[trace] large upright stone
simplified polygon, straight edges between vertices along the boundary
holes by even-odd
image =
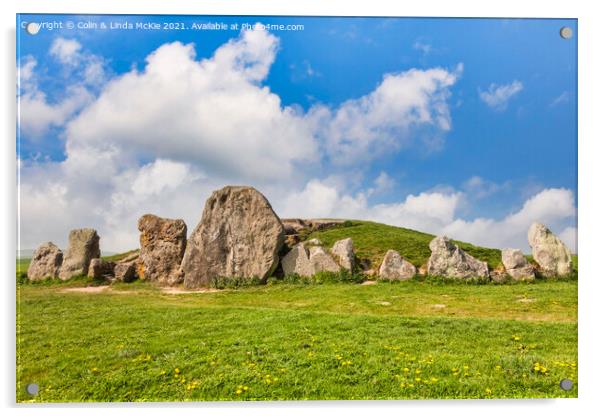
[[[56,245],[51,242],[47,242],[42,244],[34,251],[31,262],[27,271],[27,276],[31,281],[42,280],[48,278],[55,278],[58,276],[59,270],[63,260],[63,253]]]
[[[386,253],[379,270],[379,278],[386,280],[407,280],[412,278],[416,275],[417,271],[416,267],[404,258],[395,250],[388,250]]]
[[[190,237],[182,263],[182,269],[185,275],[184,285],[189,288],[209,286],[216,277],[260,278],[264,280],[276,269],[279,259],[278,253],[284,242],[285,232],[280,220],[265,197],[252,187],[228,186],[212,193],[206,202],[201,220]]]
[[[513,280],[531,280],[535,279],[534,269],[523,254],[519,249],[503,249],[501,253],[502,255],[502,261],[506,272]]]
[[[429,245],[431,253],[427,266],[427,271],[429,275],[458,278],[489,277],[489,273],[487,263],[476,259],[458,247],[445,236],[439,236],[432,240]]]
[[[60,280],[67,280],[76,275],[87,275],[90,262],[92,259],[100,257],[99,237],[95,229],[88,228],[71,230],[69,234],[69,245],[60,270],[59,275]]]
[[[351,238],[347,238],[335,242],[331,251],[334,256],[342,267],[347,270],[352,271],[354,267],[355,263],[355,256],[353,242]]]
[[[281,262],[284,275],[291,275],[295,274],[301,276],[312,276],[314,273],[314,269],[309,258],[309,252],[303,243],[299,243],[292,248],[282,259]]]
[[[142,279],[156,282],[163,285],[172,285],[183,282],[183,277],[180,270],[180,266],[186,247],[186,241],[187,227],[183,220],[162,218],[151,214],[145,214],[138,220],[138,228],[140,232],[140,253],[137,262],[137,275]]]
[[[545,225],[538,223],[533,223],[528,232],[528,240],[531,247],[533,257],[540,267],[541,274],[545,276],[565,276],[572,272],[572,258],[569,250],[564,243],[549,230]]]

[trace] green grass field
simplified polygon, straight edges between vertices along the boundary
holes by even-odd
[[[167,293],[149,283],[115,284],[95,293],[72,290],[102,284],[82,277],[65,282],[20,283],[17,287],[17,401],[22,402],[105,401],[168,401],[486,398],[577,397],[577,278],[509,284],[469,284],[426,277],[398,283],[379,282],[370,286],[350,283],[294,284],[270,279],[267,285],[198,293]],[[426,234],[366,222],[314,234],[328,244],[341,237],[353,237],[358,255],[376,260],[389,248],[395,248],[417,265],[426,260],[424,246],[431,238]],[[474,255],[493,264],[498,260],[498,250],[469,247]],[[24,391],[27,383],[38,383],[41,392],[33,398]],[[576,382],[571,391],[560,390],[559,383],[564,377]]]

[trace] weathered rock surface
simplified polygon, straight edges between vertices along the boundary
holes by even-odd
[[[59,270],[63,260],[63,253],[56,245],[51,242],[47,242],[42,244],[34,251],[31,262],[27,271],[28,278],[33,281],[42,280],[48,278],[54,278],[58,277]]]
[[[354,267],[355,263],[355,256],[353,242],[351,238],[347,238],[335,242],[331,251],[331,252],[342,268],[346,269],[352,271]]]
[[[429,244],[431,255],[428,261],[427,268],[428,274],[438,276],[457,278],[489,277],[489,273],[487,263],[476,259],[464,251],[444,236],[439,236],[432,240]]]
[[[567,246],[544,225],[539,223],[533,223],[528,232],[528,240],[531,247],[533,257],[540,267],[540,272],[545,276],[565,276],[571,273],[572,269],[572,259],[571,254]]]
[[[285,236],[285,245],[290,249],[291,249],[301,241],[301,240],[298,234],[291,234]]]
[[[99,279],[104,277],[113,276],[115,265],[115,263],[113,262],[106,261],[100,258],[95,258],[90,261],[87,276],[95,279]]]
[[[284,275],[289,275],[296,274],[300,276],[312,276],[314,273],[314,269],[309,257],[309,252],[302,242],[293,247],[291,251],[284,256],[281,261]]]
[[[163,285],[174,285],[182,282],[183,278],[180,270],[180,266],[186,247],[186,241],[187,227],[183,220],[162,218],[151,214],[145,214],[138,220],[138,229],[140,233],[140,252],[137,264],[137,275],[142,279],[157,282]]]
[[[248,278],[257,277],[264,280],[275,270],[279,261],[278,253],[284,242],[284,227],[268,201],[260,192],[250,187],[228,186],[213,193],[206,203],[201,220],[190,237],[182,263],[182,269],[185,275],[184,285],[189,288],[208,286],[215,277],[237,277]]]
[[[136,274],[135,265],[132,263],[117,263],[114,268],[114,279],[117,281],[121,281],[127,283],[131,282],[136,279]]]
[[[510,249],[502,249],[502,262],[507,273],[513,280],[531,280],[535,279],[534,267],[529,263],[523,253],[518,249]]]
[[[395,250],[388,250],[385,255],[379,270],[379,278],[387,280],[407,280],[412,278],[416,275],[417,271],[416,267],[404,258]]]
[[[344,220],[330,219],[310,219],[290,218],[286,218],[281,220],[282,223],[285,229],[285,234],[297,234],[304,230],[308,232],[317,231],[333,228],[339,226],[345,222]]]
[[[69,234],[69,245],[59,272],[59,278],[63,280],[67,280],[74,276],[82,274],[87,275],[90,262],[92,259],[100,257],[99,237],[95,229],[88,228],[71,230]]]
[[[290,218],[288,219],[282,219],[281,221],[285,231],[286,235],[298,234],[302,229],[308,228],[308,224],[304,220],[296,218]]]
[[[314,274],[320,272],[338,272],[342,269],[336,262],[333,258],[323,247],[317,246],[312,246],[309,250],[309,259],[311,264],[313,268]]]

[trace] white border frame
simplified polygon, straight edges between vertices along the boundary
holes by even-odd
[[[1,75],[4,95],[0,101],[4,129],[2,179],[2,223],[3,237],[0,241],[0,253],[5,274],[2,278],[2,320],[4,336],[1,344],[3,376],[0,389],[3,407],[8,407],[8,414],[33,414],[44,413],[58,415],[81,414],[81,406],[92,414],[104,415],[107,411],[131,414],[159,415],[169,411],[184,415],[205,412],[220,414],[244,413],[253,415],[280,414],[304,415],[308,412],[326,414],[340,409],[349,414],[363,414],[373,409],[382,414],[396,414],[414,411],[464,415],[481,414],[485,411],[490,415],[530,412],[551,414],[591,414],[600,409],[599,377],[602,373],[600,331],[602,280],[599,267],[601,194],[598,178],[602,178],[599,157],[601,153],[600,105],[596,99],[602,96],[601,83],[602,66],[601,62],[602,16],[596,9],[594,1],[581,2],[552,0],[537,2],[510,0],[490,2],[472,2],[468,0],[425,0],[394,3],[390,0],[299,0],[294,3],[275,0],[225,0],[194,3],[190,0],[141,1],[129,0],[89,0],[82,2],[63,0],[23,0],[12,3],[6,0],[0,4],[3,37]],[[15,405],[15,288],[14,277],[16,242],[16,220],[15,79],[15,15],[19,13],[53,13],[267,15],[396,16],[445,17],[523,17],[578,18],[579,42],[579,177],[578,185],[579,255],[579,399],[435,401],[332,402],[204,403],[164,404],[53,405],[33,406]]]

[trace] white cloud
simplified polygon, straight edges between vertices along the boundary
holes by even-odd
[[[340,165],[349,165],[364,161],[372,160],[386,154],[394,153],[418,138],[422,145],[430,149],[440,147],[442,136],[451,129],[451,118],[447,101],[451,89],[463,70],[461,63],[455,71],[451,72],[441,68],[422,70],[413,69],[397,74],[387,74],[374,91],[360,98],[348,100],[335,109],[322,105],[317,105],[311,108],[308,116],[318,136],[325,145],[325,151],[333,163]]]
[[[37,89],[19,96],[19,122],[20,130],[27,138],[35,140],[40,138],[47,132],[49,128],[61,126],[76,112],[88,103],[92,101],[92,95],[84,88],[80,86],[75,86],[68,89],[66,97],[61,101],[57,103],[49,103],[45,94]]]
[[[81,44],[77,40],[71,39],[67,39],[60,37],[55,39],[51,45],[49,52],[52,56],[56,57],[61,63],[71,65],[78,63],[80,54],[80,50],[82,49]]]
[[[558,96],[554,98],[550,104],[550,107],[554,107],[563,103],[568,102],[569,98],[569,94],[568,91],[564,91]]]
[[[574,220],[576,216],[573,193],[569,189],[557,188],[545,189],[526,200],[519,210],[511,213],[500,219],[482,217],[471,220],[461,219],[458,212],[467,197],[464,193],[451,190],[433,190],[414,195],[408,195],[402,202],[370,205],[365,194],[350,195],[333,186],[314,179],[302,191],[290,194],[283,204],[276,204],[278,212],[283,212],[287,217],[302,216],[331,217],[371,220],[413,229],[439,235],[444,234],[456,239],[484,246],[501,248],[510,247],[519,248],[526,252],[530,252],[527,239],[527,231],[531,224],[536,221],[546,224],[574,251],[576,244],[575,229],[570,226],[566,228],[562,225]]]
[[[487,91],[479,91],[479,95],[482,101],[486,103],[490,107],[496,110],[501,111],[506,110],[509,100],[523,89],[523,85],[521,81],[514,80],[511,84],[499,85],[491,83]]]
[[[420,41],[416,41],[413,45],[413,48],[421,52],[425,56],[431,53],[432,49],[432,45]]]
[[[18,113],[19,129],[24,138],[30,140],[38,140],[53,127],[62,127],[80,110],[93,100],[96,89],[106,81],[105,61],[93,54],[83,52],[80,42],[59,37],[54,40],[49,50],[50,55],[63,65],[62,77],[68,81],[68,86],[54,94],[55,98],[51,100],[45,92],[41,90],[36,69],[38,62],[33,56],[25,56],[18,67],[18,87],[19,91],[18,103],[19,109]]]
[[[559,233],[558,236],[568,246],[572,253],[577,253],[578,248],[577,244],[578,240],[578,236],[577,227],[569,226]]]
[[[467,180],[463,183],[462,187],[469,197],[476,199],[480,199],[485,198],[494,194],[504,189],[506,189],[510,186],[510,182],[505,182],[501,184],[485,179],[479,176],[472,176]]]
[[[370,187],[367,192],[369,196],[374,195],[382,194],[390,191],[396,186],[396,181],[389,175],[385,172],[381,171],[377,178],[374,181],[374,185],[371,189]]]
[[[67,126],[68,145],[70,152],[89,147],[99,148],[110,144],[135,157],[165,158],[196,164],[215,175],[233,178],[239,177],[268,180],[275,177],[287,177],[295,172],[295,163],[317,161],[317,146],[309,127],[295,109],[282,106],[279,97],[258,83],[264,80],[274,59],[278,43],[277,38],[267,32],[246,31],[242,36],[218,48],[212,58],[196,61],[193,44],[185,45],[177,42],[161,46],[147,58],[147,66],[143,72],[132,71],[110,82],[97,100]]]
[[[541,191],[525,201],[521,209],[499,220],[482,217],[471,221],[456,219],[444,227],[441,232],[458,239],[481,245],[500,248],[509,247],[519,248],[526,251],[530,251],[526,237],[529,226],[535,221],[543,223],[551,227],[552,231],[561,232],[559,228],[568,220],[574,220],[576,213],[572,191],[562,188],[549,188]],[[575,240],[564,240],[569,247],[575,247]]]
[[[372,220],[394,225],[417,229],[422,231],[435,233],[454,219],[454,214],[462,197],[462,193],[426,192],[415,195],[409,195],[402,202],[385,204],[369,205],[367,195],[361,192],[355,195],[351,195],[342,191],[335,186],[318,180],[311,180],[304,189],[298,192],[292,192],[282,203],[276,202],[274,207],[285,217],[328,217]]]

